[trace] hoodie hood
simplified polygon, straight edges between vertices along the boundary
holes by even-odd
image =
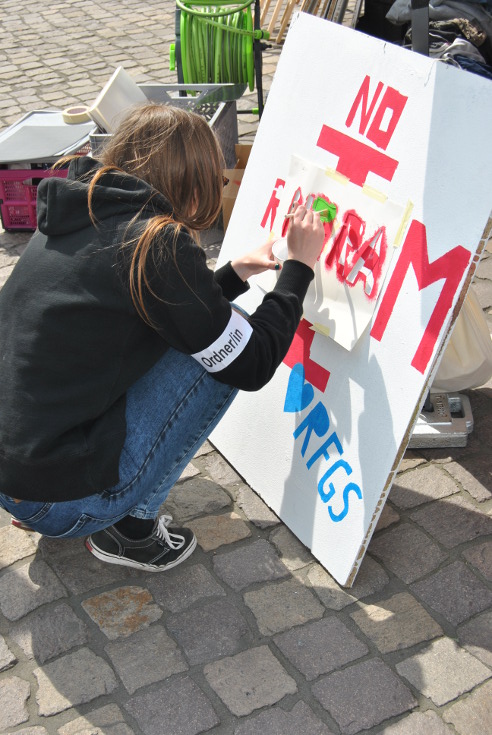
[[[89,157],[81,157],[72,160],[69,166],[67,178],[51,177],[40,182],[37,194],[37,218],[39,230],[46,235],[64,235],[93,225],[89,215],[88,204],[88,192],[91,180],[103,164]],[[146,182],[131,175],[116,172],[105,173],[95,186],[92,203],[93,213],[97,221],[102,222],[110,218],[137,213],[142,210],[160,214],[170,214],[172,210],[170,205],[164,197]]]

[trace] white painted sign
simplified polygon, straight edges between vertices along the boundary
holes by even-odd
[[[351,586],[382,509],[453,320],[475,269],[491,207],[492,175],[492,146],[489,133],[492,116],[492,83],[480,77],[309,15],[298,14],[290,27],[219,259],[219,265],[263,242],[272,229],[279,237],[292,200],[300,197],[315,208],[334,207],[325,224],[326,240],[301,322],[290,351],[271,382],[256,394],[241,393],[211,437],[216,447],[341,584]],[[270,276],[262,276],[237,303],[251,313],[262,299]]]

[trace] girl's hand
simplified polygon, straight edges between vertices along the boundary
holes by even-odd
[[[230,263],[242,281],[247,281],[249,277],[259,274],[267,270],[272,270],[276,269],[276,264],[273,257],[272,248],[276,238],[270,235],[269,239],[261,246],[239,258],[235,259]]]
[[[315,264],[322,251],[325,234],[323,224],[318,213],[306,209],[303,205],[295,207],[287,234],[288,258],[297,260],[303,262],[314,270]]]

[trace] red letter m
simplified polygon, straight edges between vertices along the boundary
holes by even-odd
[[[456,247],[431,263],[428,258],[426,232],[425,226],[421,223],[413,220],[395,268],[384,294],[370,335],[380,342],[382,338],[408,269],[412,266],[417,279],[419,291],[441,279],[445,281],[438,299],[411,364],[423,374],[431,357],[436,342],[447,314],[452,306],[453,298],[464,273],[470,261],[471,253],[460,245]]]

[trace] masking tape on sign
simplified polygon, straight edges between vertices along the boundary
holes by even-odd
[[[74,106],[63,111],[62,116],[65,123],[70,124],[76,124],[88,122],[91,119],[87,107],[83,106]]]

